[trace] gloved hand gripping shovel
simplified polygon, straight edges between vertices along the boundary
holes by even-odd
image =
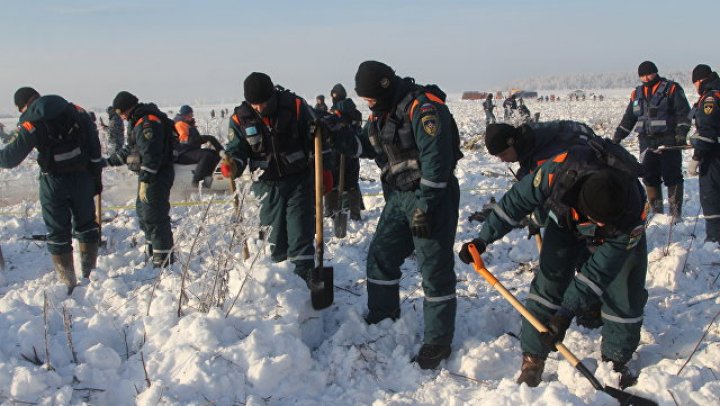
[[[338,238],[345,238],[347,231],[347,225],[348,213],[343,205],[345,189],[346,154],[341,154],[340,159],[338,195],[338,209],[333,216],[334,235]]]
[[[603,386],[599,381],[575,355],[562,343],[558,342],[555,346],[565,359],[588,380],[596,390],[602,391],[613,397],[619,401],[621,405],[652,406],[656,406],[659,404],[652,400],[628,393],[616,388],[608,386]],[[548,333],[549,329],[543,324],[511,293],[487,270],[481,257],[479,252],[474,244],[470,244],[468,248],[473,258],[473,264],[475,271],[485,278],[488,283],[494,288],[527,320],[541,333]]]
[[[314,153],[315,175],[315,210],[316,246],[315,250],[316,264],[315,268],[311,271],[310,278],[311,301],[314,309],[318,310],[326,308],[332,304],[334,299],[333,268],[324,266],[323,261],[324,250],[323,229],[323,166],[322,141],[322,130],[319,125],[314,132]]]

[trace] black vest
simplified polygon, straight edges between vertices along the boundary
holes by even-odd
[[[670,134],[672,135],[676,125],[675,113],[671,110],[670,99],[671,96],[669,92],[674,83],[661,78],[656,91],[648,100],[645,96],[643,90],[643,85],[637,87],[635,91],[636,100],[633,103],[633,113],[638,119],[638,134],[648,136],[660,136]]]
[[[306,143],[305,134],[298,134],[298,123],[300,111],[304,104],[300,98],[288,90],[276,90],[275,94],[277,98],[277,110],[273,117],[264,119],[245,102],[234,110],[239,120],[239,125],[250,147],[250,170],[263,169],[261,180],[275,180],[304,171],[308,169],[308,153]]]

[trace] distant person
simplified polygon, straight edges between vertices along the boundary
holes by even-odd
[[[696,66],[692,72],[692,81],[700,97],[693,110],[697,133],[691,137],[694,149],[692,160],[688,166],[688,174],[692,176],[699,175],[699,188],[700,200],[706,224],[706,242],[720,242],[720,148],[717,142],[720,137],[720,77],[707,65],[701,64]]]
[[[210,114],[211,119],[214,119],[215,117],[215,110],[213,109],[211,109]]]
[[[314,109],[318,111],[323,113],[328,111],[328,107],[325,103],[325,96],[323,95],[318,95],[316,98],[316,103]]]
[[[638,68],[638,75],[642,84],[633,90],[624,115],[612,138],[615,143],[619,143],[630,134],[635,126],[640,145],[640,156],[644,170],[643,179],[648,199],[654,213],[664,213],[661,181],[667,187],[670,213],[676,222],[681,216],[683,198],[682,151],[678,149],[673,150],[657,151],[660,146],[686,145],[686,138],[690,128],[690,107],[683,89],[678,83],[661,77],[655,64],[650,61],[643,61]]]
[[[38,151],[37,162],[40,168],[39,185],[39,195],[43,218],[48,232],[46,246],[51,255],[52,261],[61,281],[67,286],[67,294],[71,294],[77,283],[73,259],[72,237],[79,240],[82,275],[87,278],[96,265],[99,237],[98,225],[95,219],[95,209],[93,196],[102,190],[100,175],[105,162],[102,158],[97,129],[86,111],[59,96],[53,95],[41,96],[34,88],[24,87],[17,90],[14,96],[15,104],[21,113],[18,125],[18,134],[0,153],[0,168],[12,168],[18,166],[34,148]]]
[[[173,247],[174,245],[169,213],[170,209],[170,190],[174,182],[173,153],[173,122],[154,103],[139,103],[137,97],[126,91],[121,91],[115,97],[112,104],[118,116],[130,122],[131,134],[125,147],[108,158],[108,163],[114,166],[127,165],[128,169],[138,174],[138,183],[136,205],[136,210],[141,228],[145,235],[147,253],[152,259],[153,268],[164,267],[174,262]]]
[[[510,96],[503,102],[504,113],[504,117],[505,121],[507,121],[511,119],[517,107],[516,95],[514,94]]]
[[[107,126],[101,121],[101,126],[106,132],[108,141],[107,143],[108,149],[107,154],[111,155],[123,148],[124,142],[124,134],[125,130],[123,120],[115,111],[110,105],[107,109],[108,116],[109,118]]]
[[[201,135],[196,126],[193,109],[188,105],[182,105],[179,111],[179,114],[174,117],[175,128],[177,135],[177,143],[175,143],[175,150],[177,154],[175,162],[182,165],[196,164],[191,183],[195,188],[202,182],[203,187],[210,188],[212,181],[212,175],[216,167],[220,160],[220,152],[224,150],[223,146],[214,136],[208,135]],[[210,143],[214,149],[201,148],[206,143]]]
[[[496,118],[494,114],[495,104],[493,101],[493,97],[492,93],[488,93],[484,102],[483,101],[483,106],[485,114],[486,122],[486,126],[490,124],[496,123]]]
[[[525,104],[523,98],[519,98],[517,110],[520,118],[521,123],[528,123],[532,121],[531,113],[529,109]]]
[[[349,209],[350,219],[356,221],[361,220],[361,212],[364,207],[359,183],[360,167],[359,157],[346,156],[344,169],[345,177],[344,191],[341,196],[339,192],[340,166],[340,154],[334,152],[332,162],[329,166],[333,169],[333,189],[325,196],[326,210],[330,216],[342,209]],[[353,132],[359,132],[362,126],[362,116],[352,99],[347,97],[347,92],[343,85],[339,83],[331,88],[332,106],[329,112],[341,118],[343,122],[350,126]]]

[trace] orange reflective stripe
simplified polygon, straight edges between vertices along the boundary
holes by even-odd
[[[336,116],[341,117],[342,115],[340,111],[338,110],[333,110],[333,112]]]
[[[551,174],[548,174],[548,185],[551,186],[552,186],[554,179],[555,175],[553,173],[549,173]]]
[[[537,161],[536,166],[540,166],[547,161],[547,159],[544,159]]]
[[[444,101],[432,93],[426,92],[425,95],[428,99],[439,104],[444,105],[445,103]]]
[[[300,98],[296,98],[295,103],[296,101],[296,116],[299,120],[300,115],[300,111],[302,103],[302,101]]]
[[[232,120],[238,125],[240,125],[240,122],[236,114],[233,114],[232,116]]]
[[[270,118],[268,117],[263,117],[262,120],[267,127],[271,126]]]
[[[419,105],[419,101],[416,99],[415,99],[412,104],[410,109],[409,116],[410,120],[412,121],[415,108]]]
[[[156,116],[151,114],[147,116],[149,120],[154,121],[159,123],[162,121]]]
[[[668,93],[670,95],[672,95],[675,90],[676,86],[676,84],[672,84],[672,85]]]
[[[636,98],[636,90],[634,89],[631,93],[631,101],[634,101]]]
[[[175,128],[178,134],[178,138],[180,142],[185,143],[189,140],[190,130],[190,125],[187,123],[183,121],[179,121],[175,123]]]
[[[570,208],[571,212],[572,219],[576,221],[580,219],[579,213],[573,208]]]
[[[565,161],[567,157],[568,153],[569,152],[565,152],[558,155],[553,158],[553,162],[560,163]]]
[[[73,104],[73,105],[78,112],[85,112],[85,110],[83,108],[78,105]]]
[[[141,118],[136,122],[135,127],[139,126],[144,120],[144,118]]]
[[[31,122],[27,121],[25,123],[24,121],[21,125],[24,129],[30,132],[32,132],[36,129],[35,128]]]

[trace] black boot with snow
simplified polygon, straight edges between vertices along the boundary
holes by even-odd
[[[605,356],[602,356],[602,362],[612,362],[613,367],[613,371],[621,373],[619,384],[621,390],[634,385],[637,383],[638,379],[637,375],[633,374],[627,366],[626,363],[615,361],[610,359]]]
[[[449,357],[451,353],[451,347],[448,345],[423,344],[418,353],[415,358],[414,356],[413,362],[417,362],[421,369],[433,369],[437,368],[441,361]]]

